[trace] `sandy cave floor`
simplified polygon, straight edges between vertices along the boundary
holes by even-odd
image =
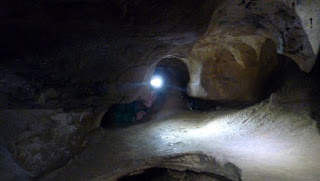
[[[93,180],[114,180],[120,176],[134,171],[156,166],[161,163],[161,158],[176,154],[201,152],[222,162],[227,161],[233,163],[242,170],[242,180],[300,180],[320,180],[320,137],[316,122],[310,115],[311,104],[300,102],[281,104],[274,104],[263,102],[242,110],[222,110],[202,113],[183,110],[175,111],[163,111],[151,121],[121,129],[105,130],[101,129],[89,137],[87,148],[83,152],[61,169],[47,175],[42,179],[61,180],[86,180],[96,178]],[[313,108],[320,104],[312,104]]]

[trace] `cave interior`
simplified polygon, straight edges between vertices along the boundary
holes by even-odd
[[[320,1],[314,0],[123,0],[1,0],[0,8],[0,180],[61,180],[129,181],[316,181],[320,179]]]

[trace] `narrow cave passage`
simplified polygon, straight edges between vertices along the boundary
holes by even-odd
[[[159,77],[161,80],[161,86],[157,87],[152,87],[152,79],[150,82],[151,86],[150,95],[147,95],[133,102],[126,104],[116,104],[110,107],[103,117],[100,126],[104,128],[112,127],[117,126],[124,127],[152,120],[162,114],[168,114],[169,111],[171,115],[175,110],[184,110],[193,109],[190,107],[194,104],[192,98],[188,96],[187,91],[187,86],[190,79],[188,70],[184,62],[180,60],[175,58],[165,59],[158,63],[155,69],[152,77]],[[141,111],[143,114],[139,115]]]
[[[190,79],[188,69],[183,61],[175,58],[171,58],[169,59],[165,59],[160,61],[157,65],[154,71],[154,75],[158,75],[164,78],[164,86],[158,90],[159,94],[154,110],[157,111],[163,110],[178,109],[188,109],[190,106],[190,99],[187,94],[187,86]]]
[[[1,0],[0,57],[0,180],[38,181],[75,181],[168,180],[191,181],[197,180],[268,181],[319,181],[320,175],[320,16],[320,0],[110,0]],[[160,79],[154,80],[152,76],[161,76],[162,84]]]
[[[183,61],[179,59],[175,58],[169,58],[163,60],[158,63],[154,71],[154,75],[159,75],[163,77],[165,82],[164,87],[159,90],[159,98],[156,104],[154,109],[155,111],[166,110],[166,111],[171,110],[177,110],[182,109],[180,110],[201,111],[209,111],[215,109],[219,104],[215,101],[205,100],[198,98],[190,97],[188,94],[188,84],[190,80],[190,75],[187,67]]]
[[[272,74],[256,80],[258,82],[258,96],[259,100],[248,104],[242,102],[236,103],[213,101],[190,97],[188,94],[188,84],[190,80],[190,75],[187,67],[183,61],[177,58],[167,58],[160,61],[155,68],[152,77],[160,77],[161,81],[161,86],[157,87],[152,87],[152,81],[148,82],[151,88],[151,94],[127,104],[115,104],[110,107],[103,117],[100,126],[104,128],[112,127],[125,127],[150,121],[159,119],[173,114],[177,111],[185,110],[186,111],[208,112],[216,110],[231,110],[235,109],[240,110],[270,97],[271,94],[278,91],[283,85],[285,80],[295,79],[291,75],[299,76],[300,73],[299,68],[290,58],[276,54],[276,56],[279,60],[279,64]],[[275,51],[275,45],[272,41],[268,39],[262,49],[262,54],[267,57],[271,50]],[[139,112],[144,112],[139,118]],[[153,97],[151,102],[149,97]],[[146,102],[150,104],[148,107]]]
[[[181,110],[198,111],[209,111],[215,109],[218,104],[214,101],[204,100],[197,98],[193,98],[188,95],[188,84],[190,80],[189,72],[186,65],[182,60],[175,58],[169,58],[161,60],[157,65],[152,77],[160,78],[162,82],[160,87],[154,87],[151,85],[151,93],[154,97],[154,101],[151,101],[150,106],[146,106],[146,101],[149,102],[150,96],[148,95],[133,102],[126,104],[115,104],[109,108],[103,117],[100,126],[104,128],[113,127],[126,127],[132,125],[141,123],[152,120],[158,119],[164,116],[168,116],[169,114],[173,114],[177,111]],[[139,115],[140,110],[144,112],[142,116]],[[151,80],[150,84],[152,84]]]
[[[151,115],[150,120],[142,124],[125,129],[106,134],[109,140],[102,140],[108,145],[117,141],[117,149],[131,151],[117,154],[111,162],[116,162],[118,158],[127,158],[114,167],[128,170],[119,174],[119,180],[176,180],[164,167],[151,169],[137,175],[125,176],[137,168],[143,168],[144,164],[158,164],[157,155],[164,155],[168,156],[178,154],[182,152],[191,153],[204,152],[215,159],[221,157],[230,161],[239,167],[242,179],[232,179],[230,180],[252,179],[257,180],[266,178],[271,179],[276,178],[272,175],[282,175],[281,178],[287,178],[295,180],[300,180],[307,177],[303,170],[307,167],[312,168],[307,172],[312,173],[307,179],[311,180],[319,176],[316,168],[320,168],[319,162],[300,162],[300,160],[314,159],[320,160],[317,152],[320,148],[320,139],[317,126],[318,118],[313,118],[318,112],[319,104],[315,104],[309,99],[318,97],[317,74],[308,75],[300,71],[296,64],[284,57],[282,67],[280,67],[277,80],[273,76],[267,81],[273,83],[271,89],[264,92],[272,95],[255,104],[236,108],[232,107],[208,111],[191,111],[189,98],[183,98],[187,79],[182,79],[175,80],[175,76],[179,78],[178,68],[171,69],[170,64],[173,68],[173,60],[165,60],[156,67],[155,74],[163,76],[166,84],[161,91],[159,100],[155,104],[153,108],[155,112]],[[191,159],[188,155],[187,159],[177,159],[176,164],[182,164],[176,167],[181,168],[185,165],[189,165],[203,169],[203,164],[194,163],[189,164],[188,160],[208,160],[199,158]],[[190,178],[210,180],[213,176],[201,173],[187,173],[186,181]],[[120,165],[130,162],[125,168]],[[171,112],[175,113],[164,116],[164,113]],[[140,160],[131,164],[130,160]],[[222,168],[222,172],[226,172],[228,168]],[[98,149],[107,149],[106,146]],[[186,174],[180,172],[180,176]],[[215,180],[220,180],[214,177]]]

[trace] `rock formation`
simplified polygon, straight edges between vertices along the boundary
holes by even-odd
[[[240,1],[226,1],[215,11],[211,19],[208,29],[201,39],[195,44],[187,61],[190,68],[191,80],[189,87],[191,95],[205,99],[225,101],[253,101],[259,98],[259,92],[266,88],[265,81],[276,69],[280,60],[276,54],[281,54],[287,56],[297,63],[302,70],[307,72],[311,71],[318,54],[320,39],[319,35],[320,29],[319,24],[314,26],[314,21],[320,17],[319,6],[319,2],[313,1],[257,1],[253,0],[247,1],[244,0]]]
[[[130,173],[135,169],[113,167],[107,164],[109,160],[114,161],[113,156],[124,156],[113,152],[128,148],[134,151],[123,154],[127,157],[115,166],[125,166],[124,160],[128,161],[136,150],[142,155],[141,150],[126,146],[128,139],[116,140],[113,134],[99,131],[100,121],[110,106],[135,101],[149,90],[149,80],[160,61],[181,60],[189,71],[188,95],[192,98],[198,98],[223,104],[235,104],[242,105],[255,103],[270,96],[272,80],[280,79],[277,73],[288,70],[287,59],[298,65],[302,72],[311,72],[319,53],[320,37],[320,1],[314,0],[187,0],[48,0],[44,1],[28,0],[2,0],[0,4],[0,49],[0,180],[18,180],[67,178],[68,173],[76,178],[78,173],[79,179],[108,179]],[[177,150],[162,153],[163,149],[151,144],[154,151],[152,158],[159,161],[171,154],[180,154]],[[138,164],[129,164],[133,167],[138,165],[141,170],[160,165],[153,162],[146,166],[139,159]],[[272,94],[270,104],[285,102],[283,96]],[[101,138],[119,141],[120,149],[114,148],[109,141],[94,141]],[[318,115],[313,108],[308,118],[316,120]],[[90,159],[96,161],[107,173],[94,166]],[[170,144],[180,144],[168,142],[162,147],[170,150]],[[92,164],[92,169],[83,168],[86,162]],[[302,99],[310,96],[306,90]],[[202,116],[190,114],[196,120]],[[97,154],[98,159],[91,159],[92,154]],[[184,151],[195,151],[187,146]],[[139,134],[139,138],[152,134]],[[173,66],[168,62],[164,67]],[[233,176],[228,179],[238,180]],[[184,99],[181,104],[189,101]],[[167,116],[172,116],[170,110]],[[178,125],[172,125],[179,130]],[[176,104],[172,102],[170,108]],[[90,156],[83,156],[86,152]]]

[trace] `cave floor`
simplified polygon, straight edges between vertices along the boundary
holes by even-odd
[[[173,111],[163,111],[151,121],[121,129],[107,130],[99,129],[88,138],[87,148],[64,167],[47,175],[42,179],[49,180],[115,180],[120,176],[135,171],[157,166],[161,163],[163,157],[185,153],[202,153],[221,161],[228,161],[235,164],[242,170],[242,180],[313,180],[320,180],[320,140],[319,131],[315,120],[311,118],[311,109],[318,105],[311,105],[301,102],[278,104],[273,104],[265,102],[240,110],[223,110],[208,112],[196,112],[183,110]]]

